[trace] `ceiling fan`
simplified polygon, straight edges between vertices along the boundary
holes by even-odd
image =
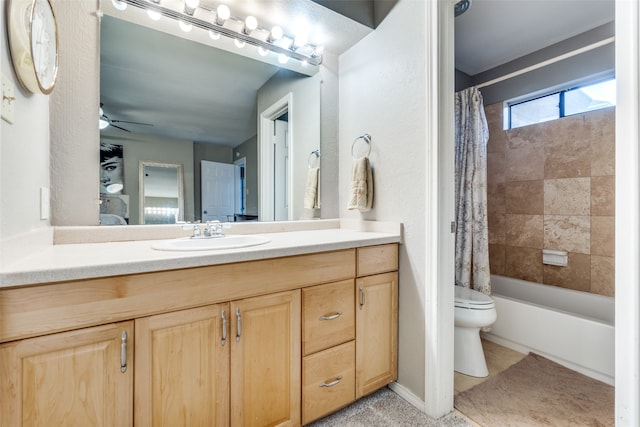
[[[99,129],[101,130],[106,128],[109,126],[128,132],[132,132],[131,131],[122,127],[117,125],[116,123],[125,123],[129,124],[149,126],[153,126],[153,124],[121,120],[111,119],[104,113],[103,108],[103,103],[100,103],[99,114]]]

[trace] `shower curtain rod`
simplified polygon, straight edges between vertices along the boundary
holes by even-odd
[[[606,39],[560,55],[556,57],[548,59],[536,64],[526,67],[522,69],[482,83],[474,86],[478,89],[489,86],[535,70],[543,67],[572,57],[612,43],[615,41],[615,37],[613,36]]]

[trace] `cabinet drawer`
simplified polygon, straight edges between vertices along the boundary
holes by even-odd
[[[303,404],[302,413],[303,425],[347,405],[355,400],[355,341],[346,343],[303,358]]]
[[[357,253],[357,276],[364,276],[386,272],[398,270],[398,244],[389,244],[385,245],[358,248]]]
[[[339,282],[316,286],[303,289],[303,355],[308,355],[351,340],[355,338],[355,293],[353,280],[345,280]]]

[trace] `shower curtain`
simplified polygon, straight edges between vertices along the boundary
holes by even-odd
[[[455,246],[455,277],[456,285],[471,288],[486,294],[490,294],[490,278],[488,240],[487,199],[487,154],[488,128],[484,111],[482,96],[477,88],[471,87],[455,94],[455,197],[456,223]]]

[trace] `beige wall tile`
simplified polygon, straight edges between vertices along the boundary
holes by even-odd
[[[590,275],[591,269],[591,256],[586,254],[568,253],[568,265],[564,267],[548,265],[543,266],[544,283],[550,285],[587,292],[591,290],[591,279]]]
[[[506,213],[505,195],[505,183],[492,183],[487,185],[487,208],[488,212]]]
[[[505,178],[506,182],[513,181],[540,180],[544,178],[544,148],[540,145],[533,145],[516,148],[506,148],[506,155]]]
[[[506,132],[503,128],[503,108],[502,101],[485,107],[485,114],[487,121],[489,132],[489,139],[487,147],[487,152],[504,152],[507,140],[506,136]]]
[[[558,179],[544,180],[544,213],[555,215],[590,215],[591,189],[591,178],[568,178],[566,179]]]
[[[590,176],[591,162],[591,132],[590,122],[582,115],[563,118],[543,123],[544,129],[544,152],[545,158],[544,179],[586,177]]]
[[[536,181],[531,181],[509,182],[505,183],[505,199],[506,213],[517,214],[542,214],[544,211],[544,183],[541,179]]]
[[[602,295],[611,296],[615,296],[615,263],[613,257],[607,257],[592,255],[591,258],[591,292]]]
[[[615,176],[597,176],[591,178],[591,215],[600,216],[613,216],[615,213]]]
[[[505,244],[505,232],[506,228],[505,221],[505,213],[488,212],[488,238],[490,244]]]
[[[615,221],[613,216],[591,216],[591,255],[614,256],[615,250]]]
[[[490,270],[491,274],[505,275],[505,246],[500,244],[489,244],[489,252]]]
[[[505,175],[506,161],[505,154],[501,152],[496,152],[492,153],[487,153],[487,184],[504,183],[505,181]]]
[[[606,176],[615,174],[615,107],[611,107],[604,109],[595,111],[587,114],[592,123],[591,130],[591,176]]]
[[[544,248],[584,254],[590,254],[591,241],[590,222],[590,216],[544,215]]]
[[[509,277],[541,283],[543,278],[542,261],[542,252],[538,249],[513,247],[505,247],[505,275]]]
[[[505,245],[510,246],[542,249],[544,232],[543,227],[543,215],[532,215],[506,214],[506,221]]]
[[[538,148],[542,149],[544,145],[544,141],[543,134],[544,124],[532,124],[534,125],[525,126],[507,130],[507,149],[532,148]]]

